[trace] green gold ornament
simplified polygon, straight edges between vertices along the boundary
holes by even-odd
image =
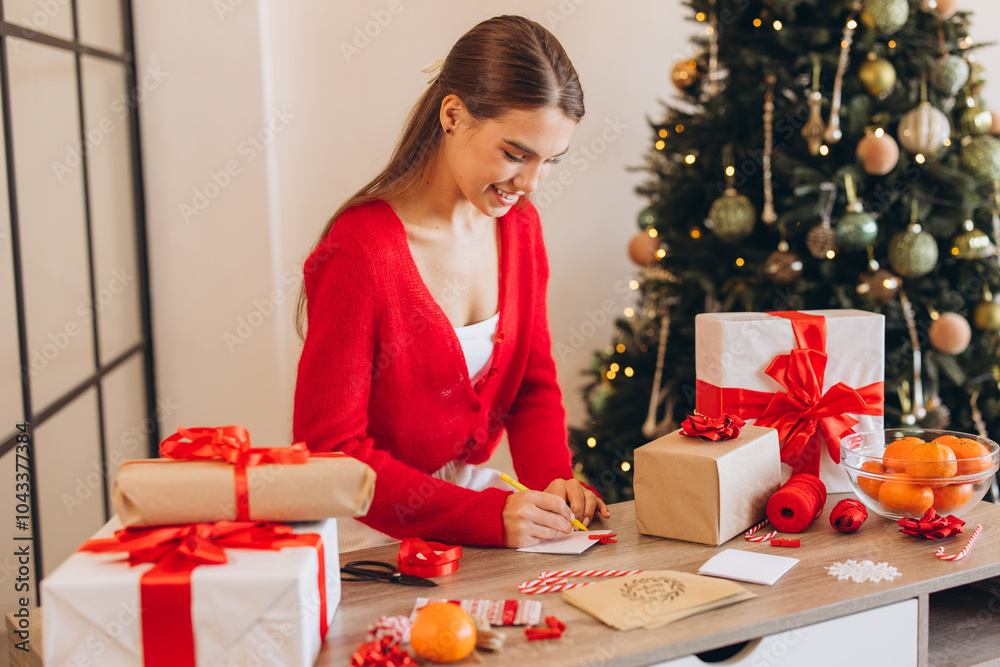
[[[992,123],[992,115],[985,101],[968,96],[965,107],[961,113],[959,126],[964,134],[976,136],[986,134],[990,130]]]
[[[861,250],[871,244],[877,236],[878,226],[874,218],[864,211],[863,205],[856,197],[854,184],[852,176],[848,172],[845,176],[845,188],[848,201],[848,210],[836,224],[836,245],[847,250]]]
[[[973,60],[970,63],[970,70],[969,81],[970,91],[973,96],[978,96],[980,89],[986,84],[988,77],[985,67],[977,61]],[[971,61],[972,56],[969,57]]]
[[[655,209],[651,206],[640,211],[637,220],[640,230],[646,230],[656,222],[657,217]]]
[[[972,138],[968,143],[963,141],[961,160],[962,166],[977,178],[994,180],[1000,178],[1000,140],[990,135],[983,135]]]
[[[929,72],[929,82],[938,91],[949,96],[954,96],[969,81],[970,69],[968,62],[959,56],[951,55],[943,55],[933,62]]]
[[[961,259],[970,260],[983,259],[993,254],[994,249],[987,234],[974,226],[973,220],[969,219],[963,225],[964,230],[955,237],[953,255]]]
[[[979,330],[994,331],[1000,330],[1000,305],[991,299],[977,304],[974,310],[973,317],[973,323]]]
[[[735,242],[743,239],[752,232],[757,215],[753,205],[747,197],[737,193],[734,188],[728,187],[722,196],[714,201],[709,211],[708,217],[712,223],[712,230],[719,239],[729,242]]]
[[[861,18],[863,23],[869,27],[875,28],[888,35],[897,31],[906,24],[909,17],[909,8],[907,0],[863,0]]]
[[[922,230],[919,224],[913,224],[905,230],[896,234],[889,243],[889,261],[895,272],[906,278],[917,278],[927,274],[935,268],[938,258],[938,249],[937,242],[931,234]]]
[[[877,96],[887,93],[892,89],[896,82],[896,71],[892,64],[884,58],[879,58],[873,53],[869,53],[866,61],[859,69],[858,76],[870,95]]]

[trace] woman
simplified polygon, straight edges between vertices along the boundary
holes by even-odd
[[[573,477],[560,392],[550,351],[545,295],[548,271],[537,212],[527,199],[567,147],[571,134],[585,110],[576,71],[554,36],[535,22],[514,15],[484,20],[458,41],[410,115],[388,166],[340,208],[328,224],[304,268],[304,293],[308,324],[295,393],[294,437],[316,451],[340,451],[368,463],[377,473],[375,497],[368,515],[360,520],[383,535],[346,521],[340,550],[377,544],[377,537],[418,537],[456,544],[524,547],[571,531],[573,515],[588,524],[596,511],[609,518],[605,503]],[[518,479],[531,490],[514,494],[495,471],[474,466],[489,459],[505,429]],[[300,295],[298,323],[301,331],[303,300]]]

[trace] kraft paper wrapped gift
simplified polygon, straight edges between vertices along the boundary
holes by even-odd
[[[745,425],[737,438],[712,442],[684,436],[678,430],[634,450],[634,474],[633,481],[637,529],[639,533],[712,545],[722,544],[765,518],[766,501],[781,485],[778,436],[775,429]]]
[[[778,429],[786,478],[795,471],[819,475],[831,493],[852,491],[846,473],[839,465],[840,439],[849,433],[882,430],[884,403],[884,316],[860,310],[840,310],[786,311],[771,313],[717,313],[696,315],[696,411],[711,418],[728,413],[752,423]]]
[[[222,665],[274,665],[311,667],[319,654],[322,641],[321,629],[332,622],[341,597],[336,520],[330,519],[321,522],[290,524],[295,534],[319,534],[323,545],[326,598],[326,619],[321,616],[318,549],[313,546],[295,546],[272,550],[225,548],[226,563],[197,565],[190,574],[190,611],[196,663],[186,663],[180,657],[182,641],[170,644],[158,663],[146,661],[145,665],[216,667]],[[104,667],[136,667],[144,665],[143,616],[148,613],[139,579],[154,566],[149,562],[130,567],[125,553],[76,552],[42,581],[45,664],[56,665],[100,665]],[[93,537],[110,539],[122,525],[116,516]],[[163,614],[164,605],[149,604]]]
[[[159,445],[161,456],[170,458],[132,461],[123,464],[114,482],[112,498],[116,510],[125,526],[150,526],[235,520],[252,520],[286,522],[316,521],[332,517],[356,517],[366,515],[373,498],[376,473],[366,464],[343,454],[310,454],[302,442],[289,447],[251,448],[246,430],[238,426],[182,429]],[[246,495],[241,504],[239,488],[240,483]]]

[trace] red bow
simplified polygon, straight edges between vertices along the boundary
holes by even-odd
[[[925,539],[940,539],[964,532],[963,527],[966,522],[952,515],[942,517],[938,515],[934,509],[930,507],[920,519],[912,518],[902,518],[897,522],[901,528],[900,532]]]
[[[182,460],[213,460],[220,459],[234,466],[234,475],[236,502],[236,520],[251,521],[249,507],[249,492],[246,468],[269,463],[280,464],[307,464],[311,456],[304,442],[299,442],[288,447],[252,448],[248,431],[242,426],[234,425],[222,427],[179,428],[177,432],[161,442],[159,452],[161,457]],[[324,456],[345,456],[339,453],[332,453]]]
[[[540,640],[547,639],[560,638],[566,629],[566,625],[555,616],[546,616],[545,621],[547,628],[527,628],[525,631],[528,641]]]
[[[364,643],[354,652],[351,662],[351,667],[415,667],[417,664],[406,650],[402,648],[396,640],[387,637],[379,640]]]
[[[724,414],[714,418],[699,414],[695,414],[686,418],[681,424],[681,431],[683,435],[704,440],[713,441],[732,439],[739,436],[741,428],[745,425],[745,421],[733,415]]]
[[[319,562],[320,636],[326,636],[327,624],[325,563],[322,540],[318,534],[295,534],[288,525],[266,522],[220,522],[160,527],[131,527],[118,530],[113,538],[100,538],[87,541],[79,550],[98,553],[127,552],[129,564],[155,563],[154,567],[143,574],[140,579],[144,664],[148,667],[193,667],[196,663],[192,614],[191,573],[197,566],[222,564],[228,561],[225,548],[277,550],[287,547],[311,546],[317,549]]]
[[[820,451],[824,442],[833,461],[840,463],[839,440],[850,433],[858,421],[846,413],[876,415],[883,414],[884,384],[877,382],[857,390],[842,383],[835,384],[824,395],[823,389],[828,356],[826,352],[826,322],[824,317],[792,311],[781,311],[768,314],[790,319],[798,348],[774,358],[765,371],[786,391],[768,392],[736,388],[722,388],[697,380],[697,403],[700,411],[706,414],[719,414],[731,412],[744,419],[756,419],[756,425],[776,428],[782,445],[781,460],[791,466],[794,474],[803,472],[819,476]]]

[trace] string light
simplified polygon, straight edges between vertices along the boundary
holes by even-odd
[[[631,307],[627,307],[624,309],[624,313],[625,317],[630,317],[634,316],[634,311]]]
[[[655,252],[657,258],[662,259],[666,256],[666,252],[662,247]]]
[[[610,370],[615,371],[613,372],[618,372],[620,368],[618,364],[613,362],[610,366]]]
[[[959,255],[959,251],[958,247],[952,247],[951,250],[951,254],[955,256]]]
[[[951,143],[952,143],[950,138],[945,138],[943,142],[943,145],[947,147],[951,145]]]
[[[624,370],[624,374],[628,377],[632,377],[634,374],[634,370],[630,367],[626,367]]]
[[[725,172],[727,176],[732,176],[735,174],[735,170],[733,166],[727,166]]]
[[[639,287],[639,282],[633,279],[629,283],[629,287],[633,290],[637,290]],[[618,346],[623,348],[623,349],[618,351],[624,351],[624,347],[624,346],[620,345]]]
[[[754,18],[753,23],[754,27],[761,27],[762,23],[761,19],[759,18]]]
[[[691,154],[690,154],[685,157],[685,162],[689,165],[694,164],[694,163],[696,159],[695,155]]]
[[[834,259],[837,253],[833,250],[827,250],[826,255],[827,259]]]
[[[655,227],[650,227],[647,231],[648,235],[652,238],[656,238],[658,236],[658,232]]]
[[[894,40],[890,40],[888,43],[888,47],[891,49],[894,49],[897,45],[895,41]]]
[[[881,137],[885,134],[883,128],[880,127],[876,129],[874,133],[876,137]]]
[[[679,133],[681,133],[685,130],[685,126],[682,124],[677,124],[675,127],[675,131]]]
[[[710,26],[706,28],[706,32],[708,35],[712,35],[714,32],[714,28]]]
[[[923,154],[919,153],[915,155],[914,159],[917,163],[922,164],[925,162],[925,158]]]
[[[780,31],[783,27],[781,22],[779,20],[775,20],[773,24],[773,26],[776,31]]]
[[[615,348],[618,353],[623,353],[627,350],[624,344],[619,343]]]
[[[630,464],[626,461],[627,462],[622,462],[621,467],[622,470],[626,472],[630,470]]]
[[[824,156],[828,155],[829,151],[829,149],[827,145],[824,144],[820,146],[820,154]]]
[[[700,230],[699,230],[695,228],[690,231],[690,236],[695,239],[696,239],[700,238],[701,234]]]
[[[664,138],[668,136],[668,131],[665,129],[660,129],[658,133],[658,135],[662,138]]]
[[[737,258],[735,262],[738,267],[742,267],[745,263],[743,258]]]
[[[853,29],[852,30],[857,28],[857,22],[853,19],[852,19],[848,22],[847,27],[851,29]]]
[[[616,373],[613,371],[608,371],[608,372],[606,376],[608,380],[612,380],[616,377]]]
[[[700,22],[705,21],[706,17],[705,13],[699,11],[696,15],[696,20]]]
[[[655,149],[659,151],[662,151],[665,147],[665,142],[661,140],[658,140],[655,144]]]
[[[591,437],[587,439],[587,446],[593,449],[596,445],[596,439],[593,437]]]

